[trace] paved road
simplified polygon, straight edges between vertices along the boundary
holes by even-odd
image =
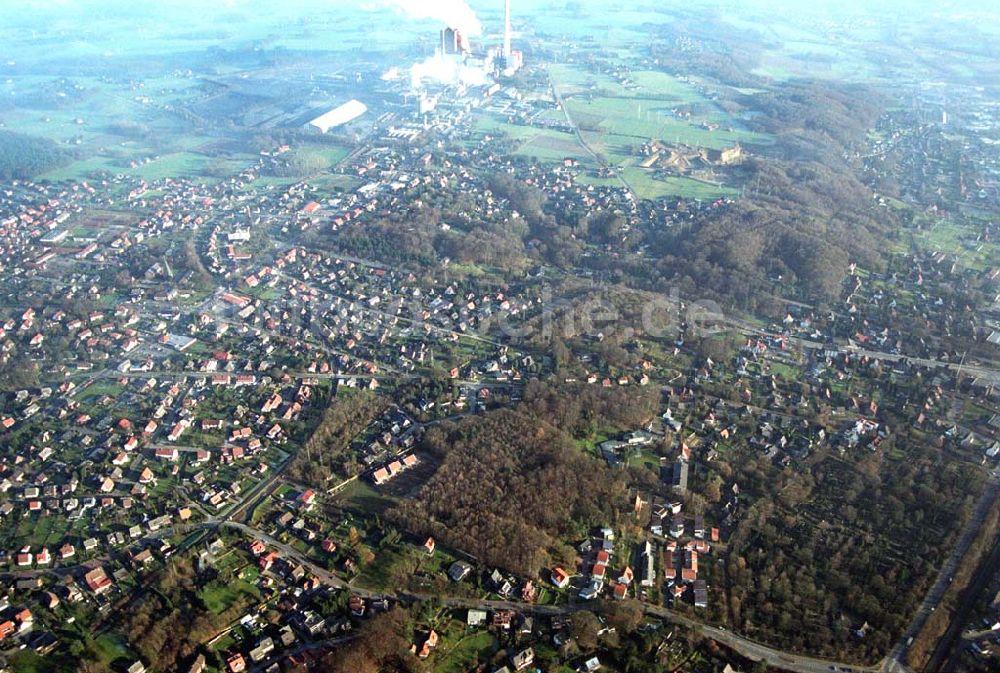
[[[294,454],[288,454],[286,458],[268,477],[261,481],[247,492],[229,509],[219,516],[224,519],[236,519],[250,516],[253,510],[262,499],[268,496],[281,478],[283,474],[294,458]]]
[[[253,538],[260,539],[282,556],[306,568],[325,585],[347,591],[365,598],[385,597],[406,603],[437,600],[443,605],[454,609],[473,608],[488,610],[507,609],[530,614],[549,616],[565,615],[590,607],[588,603],[552,606],[493,600],[445,597],[429,594],[404,592],[388,593],[376,592],[354,585],[315,563],[307,556],[263,531],[241,522],[224,519],[219,519],[190,525],[181,525],[163,529],[146,537],[153,538],[221,527],[237,530]],[[661,606],[644,605],[645,614],[698,631],[702,636],[716,640],[751,660],[766,660],[771,667],[798,673],[827,673],[850,670],[859,673],[909,673],[898,657],[888,659],[876,666],[865,666],[785,653],[718,627],[703,624]],[[69,566],[46,570],[24,571],[9,573],[16,578],[48,574],[66,576],[99,563],[104,559],[95,559],[85,565]],[[314,644],[320,646],[336,644],[341,638]]]
[[[507,609],[525,613],[547,616],[563,615],[589,608],[587,603],[555,606],[526,604],[518,602],[442,597],[429,594],[402,592],[391,594],[378,593],[353,585],[318,565],[299,551],[279,541],[269,534],[247,525],[225,520],[220,525],[239,530],[250,536],[260,539],[283,555],[306,568],[323,583],[335,588],[348,590],[357,595],[367,598],[385,596],[407,603],[436,599],[449,608],[472,608],[488,610]],[[834,666],[839,670],[851,669],[859,673],[874,673],[880,670],[878,666],[862,666],[784,653],[717,627],[708,626],[678,614],[664,607],[645,605],[645,614],[699,631],[703,636],[714,639],[753,660],[766,659],[771,666],[799,673],[831,673]]]
[[[550,82],[555,100],[563,112],[566,120],[572,129],[579,143],[583,148],[594,160],[599,166],[608,168],[634,201],[635,197],[635,192],[632,187],[614,166],[610,166],[606,160],[594,151],[584,138],[578,126],[572,118],[570,114],[567,106],[559,91],[558,86],[552,81],[550,76]]]
[[[360,312],[364,312],[387,319],[409,324],[415,327],[422,327],[443,336],[456,339],[464,338],[481,342],[495,347],[499,347],[504,345],[473,330],[463,332],[442,327],[419,318],[414,318],[362,305],[358,303],[357,308]],[[277,271],[279,276],[300,284],[320,296],[341,299],[342,301],[354,303],[359,302],[358,298],[339,294],[329,287],[318,287],[305,280],[288,274],[282,271]],[[401,301],[405,300],[401,297],[397,298]]]
[[[729,647],[752,660],[766,660],[772,667],[803,673],[830,673],[835,669],[842,671],[848,668],[857,673],[876,673],[880,667],[847,664],[816,658],[788,654],[768,647],[732,633],[724,629],[706,625],[681,615],[664,607],[645,605],[645,614],[698,631],[705,637],[713,639]],[[538,615],[549,616],[562,615],[589,608],[588,603],[578,603],[566,606],[541,606],[514,602],[453,598],[440,599],[442,604],[451,608],[474,608],[490,610],[507,609]],[[424,600],[431,597],[418,594],[400,594],[399,598],[405,600]]]
[[[789,337],[788,342],[791,346],[804,350],[824,350],[832,348],[843,354],[849,354],[855,356],[866,356],[886,362],[898,362],[904,360],[912,364],[927,368],[943,367],[953,371],[960,371],[973,377],[984,379],[1000,385],[1000,369],[984,365],[979,365],[910,356],[866,349],[852,344],[836,344],[832,346],[828,344],[798,337]],[[769,336],[773,336],[773,332],[760,329],[742,320],[726,317],[723,321],[746,332]]]
[[[961,637],[962,628],[968,624],[976,606],[974,600],[960,600],[949,615],[950,621],[947,629],[940,639],[926,666],[924,671],[947,672],[956,668],[967,644]],[[995,576],[996,571],[1000,564],[1000,539],[994,539],[976,566],[967,585],[963,589],[962,596],[980,596]]]
[[[927,594],[909,626],[883,662],[882,670],[886,673],[912,673],[911,669],[905,664],[909,641],[917,635],[925,625],[927,620],[943,599],[961,562],[975,538],[989,510],[1000,493],[1000,486],[996,473],[992,473],[986,489],[978,501],[971,517],[962,532],[958,541],[942,567],[934,584]]]

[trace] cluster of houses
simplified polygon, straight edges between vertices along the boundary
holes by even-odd
[[[371,478],[375,485],[383,485],[397,476],[402,472],[417,465],[420,462],[416,455],[411,453],[394,459],[372,471]]]

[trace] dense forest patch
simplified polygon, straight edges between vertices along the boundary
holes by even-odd
[[[70,153],[62,149],[50,140],[7,131],[0,130],[0,180],[30,179],[67,163],[71,157]]]

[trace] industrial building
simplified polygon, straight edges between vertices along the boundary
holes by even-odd
[[[471,48],[469,42],[460,31],[449,27],[441,31],[441,54],[448,55],[461,55],[471,53]]]
[[[510,0],[505,0],[503,39],[501,44],[486,48],[480,44],[478,49],[473,47],[468,35],[451,26],[443,28],[439,35],[439,44],[433,56],[411,66],[411,88],[415,91],[425,91],[425,82],[463,87],[479,87],[488,85],[491,79],[511,76],[523,66],[524,60],[523,53],[512,48],[512,34]],[[437,101],[421,96],[419,114],[424,115],[433,110]],[[391,79],[389,70],[382,78]]]
[[[511,76],[523,66],[523,52],[512,50],[512,43],[511,14],[510,0],[505,0],[504,17],[504,37],[501,52],[502,71],[505,76]]]
[[[318,131],[325,134],[331,129],[345,124],[358,118],[367,112],[367,107],[358,100],[353,99],[335,108],[312,120],[306,124],[306,128]]]

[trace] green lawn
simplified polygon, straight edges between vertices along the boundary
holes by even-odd
[[[70,527],[69,522],[63,517],[56,515],[44,516],[38,513],[33,513],[25,517],[18,526],[15,534],[19,545],[31,545],[37,552],[38,547],[47,546],[50,552],[54,552],[53,546],[62,541]]]
[[[366,480],[362,479],[355,479],[338,492],[336,498],[346,500],[348,509],[367,514],[380,514],[397,503],[397,500],[380,491]]]
[[[787,381],[797,381],[800,375],[800,370],[793,366],[782,362],[774,361],[769,361],[770,369],[771,373],[782,377]]]
[[[236,580],[227,583],[213,582],[201,590],[200,597],[210,611],[216,614],[220,614],[234,605],[244,597],[248,597],[254,600],[259,600],[259,593],[256,587],[244,580]]]
[[[116,397],[121,394],[123,387],[112,379],[99,379],[80,393],[77,398],[81,402],[95,400],[105,395],[112,397]]]
[[[110,666],[115,661],[122,658],[130,660],[135,660],[136,656],[128,647],[123,638],[114,632],[109,632],[101,635],[94,640],[95,647],[99,655],[100,661]]]
[[[466,636],[456,643],[439,659],[435,663],[433,670],[437,673],[464,673],[472,669],[478,661],[487,659],[496,649],[496,640],[490,632],[480,631]]]
[[[1000,246],[993,242],[985,243],[976,243],[975,239],[978,232],[976,226],[950,220],[924,220],[922,230],[915,234],[914,238],[918,246],[930,251],[938,251],[957,256],[962,264],[973,269],[982,270],[995,265],[995,261],[1000,255]]]
[[[13,673],[60,673],[64,671],[68,673],[75,670],[77,662],[62,655],[51,655],[44,657],[40,656],[30,649],[16,651],[8,657],[8,662]]]
[[[350,153],[350,149],[339,145],[319,144],[310,144],[296,145],[295,148],[312,154],[316,154],[323,157],[333,166],[342,160]]]

